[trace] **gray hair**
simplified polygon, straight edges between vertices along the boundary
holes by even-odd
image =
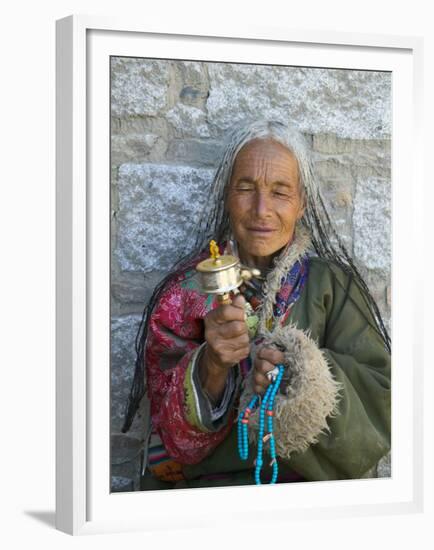
[[[227,142],[211,187],[209,200],[199,223],[199,228],[193,248],[195,253],[205,248],[212,238],[221,243],[230,237],[230,229],[229,218],[225,204],[226,195],[236,157],[242,148],[250,142],[257,139],[271,139],[283,145],[294,155],[298,164],[300,191],[305,205],[304,213],[300,223],[310,231],[312,243],[318,255],[336,262],[354,274],[357,271],[329,216],[320,192],[318,182],[315,176],[311,150],[303,135],[294,127],[279,121],[260,120],[248,123],[232,131]]]
[[[314,176],[312,160],[310,149],[303,135],[293,127],[278,121],[259,120],[238,128],[230,134],[212,184],[210,193],[210,197],[200,223],[200,228],[194,248],[203,248],[211,238],[215,239],[219,242],[227,239],[230,232],[228,215],[225,206],[227,191],[236,157],[242,148],[250,142],[257,139],[271,139],[283,145],[293,154],[298,163],[300,191],[303,199],[307,205],[312,202],[317,201],[318,189]]]

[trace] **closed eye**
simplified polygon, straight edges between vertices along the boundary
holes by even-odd
[[[237,186],[235,191],[244,192],[254,191],[254,188],[251,186]]]
[[[273,195],[278,198],[289,199],[291,199],[293,195],[292,194],[288,192],[278,191],[273,191]]]

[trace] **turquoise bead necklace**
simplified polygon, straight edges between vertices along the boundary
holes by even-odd
[[[282,379],[284,371],[284,365],[278,365],[272,372],[272,381],[268,387],[262,400],[259,406],[259,426],[257,452],[254,476],[256,485],[261,485],[260,475],[263,464],[263,447],[266,442],[269,442],[269,450],[271,458],[270,466],[272,466],[272,477],[270,483],[276,483],[278,475],[278,466],[276,453],[275,440],[273,431],[274,401]],[[249,416],[259,403],[260,396],[257,394],[251,400],[245,409],[239,414],[237,436],[238,434],[238,449],[239,455],[242,460],[247,460],[249,451],[248,446],[248,432]],[[264,437],[265,424],[267,416],[267,433]]]

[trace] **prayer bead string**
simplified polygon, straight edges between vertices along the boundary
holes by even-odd
[[[275,440],[273,431],[274,401],[282,379],[284,371],[284,365],[277,365],[278,372],[276,377],[268,387],[260,405],[259,412],[259,425],[257,455],[255,462],[255,467],[254,478],[257,485],[261,484],[260,474],[263,466],[263,447],[266,442],[269,442],[269,449],[271,458],[272,476],[270,483],[276,483],[278,475],[278,465],[276,453]],[[237,431],[238,441],[238,449],[239,455],[242,460],[247,460],[249,452],[248,441],[248,427],[250,414],[257,407],[259,400],[259,395],[255,395],[244,410],[239,414]],[[264,436],[265,424],[265,417],[267,417],[267,434]]]

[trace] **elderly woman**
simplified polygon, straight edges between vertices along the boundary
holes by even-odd
[[[247,484],[255,482],[254,476],[259,408],[251,412],[250,423],[250,458],[241,461],[237,445],[237,417],[255,394],[263,395],[272,380],[266,375],[278,365],[284,365],[283,379],[275,399],[273,434],[279,467],[278,481],[347,479],[364,477],[390,449],[390,341],[375,302],[333,228],[317,187],[307,146],[297,131],[278,122],[256,122],[232,135],[214,179],[209,210],[200,225],[195,250],[175,266],[170,274],[157,288],[144,314],[138,340],[138,359],[124,430],[128,429],[144,391],[145,375],[151,411],[152,431],[147,446],[147,467],[141,489]],[[223,251],[238,256],[244,265],[260,269],[262,277],[245,284],[229,305],[219,305],[213,297],[202,294],[195,265],[207,256],[207,243],[214,238]],[[261,472],[262,483],[271,480],[270,450],[264,441],[264,466]]]

